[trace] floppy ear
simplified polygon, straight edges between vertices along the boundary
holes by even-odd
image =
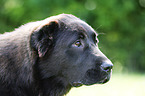
[[[53,40],[55,31],[59,30],[58,29],[58,22],[54,21],[50,22],[49,24],[45,25],[41,28],[39,30],[35,31],[32,33],[30,42],[32,47],[36,50],[39,56],[39,57],[43,57],[53,45]]]

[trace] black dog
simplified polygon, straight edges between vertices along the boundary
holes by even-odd
[[[105,83],[110,79],[110,75],[112,67],[113,66],[111,62],[98,48],[98,44],[97,33],[87,24],[83,21],[76,17],[72,15],[64,14],[59,15],[51,17],[44,20],[30,23],[24,25],[12,32],[0,35],[0,96],[62,96],[68,92],[73,86],[78,87],[82,85],[91,85],[97,83],[101,84]]]

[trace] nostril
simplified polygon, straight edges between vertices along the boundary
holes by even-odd
[[[101,67],[103,70],[108,72],[109,70],[110,72],[113,67],[113,64],[111,62],[110,64],[105,62],[103,62],[101,66]]]

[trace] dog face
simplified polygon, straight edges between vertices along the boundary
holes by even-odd
[[[66,82],[71,85],[77,87],[83,85],[91,85],[97,83],[106,83],[110,78],[111,72],[113,65],[109,59],[100,51],[98,47],[98,43],[99,41],[97,37],[98,35],[93,29],[93,28],[83,21],[74,16],[70,15],[66,15],[64,14],[58,16],[62,18],[60,18],[51,22],[47,25],[44,26],[35,32],[34,32],[32,36],[32,40],[33,44],[31,44],[37,52],[39,56],[39,66],[41,73],[42,78],[57,77],[61,78],[61,80]]]

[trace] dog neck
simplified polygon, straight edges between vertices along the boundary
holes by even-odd
[[[67,92],[68,94],[68,92],[71,88],[72,86],[70,84],[66,83],[67,82],[57,77],[53,77],[52,75],[52,77],[45,79],[44,79],[39,82],[42,82],[38,85],[41,85],[39,87],[40,93],[39,91],[40,95],[41,96],[64,96]]]

